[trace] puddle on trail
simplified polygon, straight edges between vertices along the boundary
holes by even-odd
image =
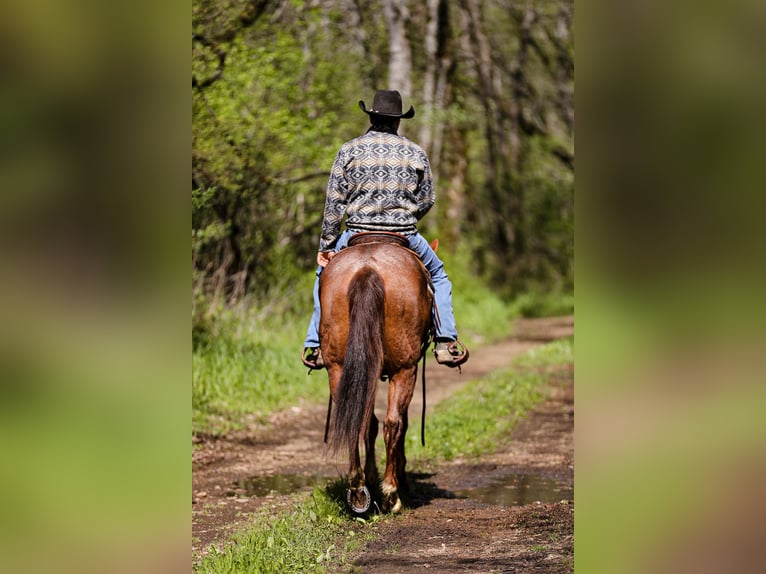
[[[544,503],[553,503],[573,498],[573,488],[550,479],[534,475],[518,474],[511,474],[496,481],[487,487],[467,489],[456,491],[455,495],[488,504],[507,506],[521,506],[537,502]],[[312,475],[290,474],[279,474],[270,476],[256,476],[233,482],[234,489],[242,495],[250,497],[260,497],[272,494],[285,495],[309,489],[330,479]],[[233,496],[237,494],[233,491],[227,494]]]
[[[455,492],[459,496],[463,496],[482,503],[506,506],[521,506],[537,502],[544,503],[553,503],[573,498],[573,488],[553,480],[534,475],[518,474],[511,474],[486,487],[462,490]]]
[[[243,490],[245,496],[266,496],[270,494],[290,494],[298,491],[304,489],[312,488],[318,484],[319,478],[311,475],[284,474],[269,476],[257,476],[237,481],[234,484],[237,489]]]

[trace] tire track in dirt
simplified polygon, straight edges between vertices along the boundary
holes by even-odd
[[[323,437],[326,406],[300,404],[272,416],[269,426],[252,428],[218,437],[198,436],[192,458],[192,554],[203,553],[208,544],[224,544],[234,532],[248,524],[252,513],[265,506],[276,510],[289,507],[293,498],[285,495],[247,496],[241,482],[252,477],[282,475],[336,478],[345,472],[346,462],[332,460],[325,456]],[[481,458],[480,464],[454,461],[425,482],[415,477],[414,494],[427,493],[421,502],[413,498],[415,508],[400,520],[393,521],[389,527],[402,526],[407,521],[456,525],[468,518],[477,525],[489,526],[490,517],[481,518],[486,506],[464,499],[453,498],[451,489],[469,488],[515,470],[542,472],[571,484],[571,454],[545,455],[547,451],[571,450],[571,429],[569,444],[553,444],[563,436],[560,428],[539,430],[536,426],[545,425],[544,414],[536,412],[517,427],[507,452]],[[515,358],[541,343],[573,334],[573,317],[518,320],[514,325],[514,336],[502,342],[475,349],[460,373],[429,361],[426,369],[427,399],[428,411],[468,382],[498,369],[508,367]],[[511,524],[539,521],[540,508],[525,518],[513,509],[502,508],[489,513],[511,522],[498,524],[492,529],[498,532],[515,532]],[[420,414],[422,396],[419,382],[409,411],[413,417]],[[486,572],[491,563],[474,557],[478,570],[444,570],[445,563],[434,572],[466,571]],[[414,549],[409,561],[425,552],[438,557],[443,546],[437,545],[434,549]],[[445,550],[442,558],[459,565],[464,558],[447,551],[447,542],[442,541]],[[379,389],[377,412],[380,419],[385,410],[385,389]],[[392,564],[391,569],[382,571],[377,565],[374,572],[411,571],[406,567]],[[564,514],[572,510],[560,505],[546,512]],[[501,538],[492,542],[506,549],[513,540]],[[550,408],[560,414],[562,400],[555,400]],[[375,556],[369,548],[364,556]],[[358,566],[370,571],[363,561]],[[326,376],[321,371],[311,376]],[[528,446],[519,437],[527,437]],[[482,553],[491,546],[482,545]],[[424,567],[429,568],[431,563],[425,560]],[[569,535],[557,534],[563,540]],[[440,499],[439,492],[448,493]]]

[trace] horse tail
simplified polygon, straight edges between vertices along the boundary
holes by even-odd
[[[378,380],[381,372],[383,360],[383,338],[385,291],[381,277],[373,268],[365,267],[356,273],[350,282],[347,293],[349,309],[349,329],[343,369],[337,390],[335,416],[333,422],[330,445],[331,451],[336,452],[342,447],[350,449],[357,448],[362,433],[366,434],[373,412]]]

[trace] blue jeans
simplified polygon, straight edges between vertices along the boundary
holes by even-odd
[[[408,236],[410,248],[418,254],[431,276],[434,288],[434,295],[439,316],[439,321],[437,326],[436,337],[452,340],[458,339],[452,303],[452,285],[444,269],[443,263],[420,233]],[[319,297],[319,278],[323,269],[318,265],[313,291],[314,307],[303,348],[309,347],[314,348],[319,346],[319,324],[321,312]],[[340,236],[335,247],[336,252],[347,246],[350,238],[356,233],[347,229]]]

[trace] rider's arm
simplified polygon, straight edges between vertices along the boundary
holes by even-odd
[[[422,162],[422,171],[418,169],[417,207],[417,211],[415,215],[418,221],[427,214],[435,202],[435,195],[433,179],[429,161],[425,152],[422,152],[421,160]]]
[[[348,184],[345,174],[345,165],[347,158],[342,145],[337,155],[332,167],[328,183],[319,248],[320,252],[329,252],[337,241],[340,234],[342,221],[348,204]]]

